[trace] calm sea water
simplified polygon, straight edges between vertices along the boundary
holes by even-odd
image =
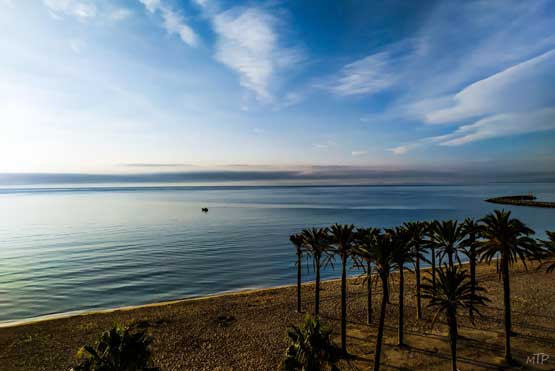
[[[480,217],[500,206],[482,202],[487,197],[532,192],[545,200],[555,201],[555,184],[494,184],[474,186],[367,186],[345,187],[218,187],[62,189],[0,189],[0,322],[12,321],[58,313],[133,305],[248,288],[274,286],[295,282],[294,251],[288,240],[289,235],[305,227],[328,225],[335,222],[367,226],[393,226],[406,221],[449,218]],[[504,206],[542,235],[546,229],[555,230],[555,209],[546,209]],[[328,269],[322,275],[327,278],[340,275]],[[209,207],[209,213],[201,213],[200,207]]]

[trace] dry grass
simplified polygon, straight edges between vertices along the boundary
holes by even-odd
[[[288,325],[300,322],[303,315],[295,312],[295,287],[286,287],[135,309],[77,316],[0,329],[0,371],[65,371],[74,361],[75,352],[85,343],[90,342],[116,321],[146,329],[154,338],[156,362],[164,371],[175,370],[274,370],[278,368],[286,345],[285,331]],[[514,327],[513,357],[522,364],[512,369],[555,370],[555,275],[532,271],[526,272],[518,265],[512,272],[512,295]],[[382,360],[383,370],[449,370],[449,355],[446,328],[441,321],[431,330],[429,311],[424,310],[425,320],[416,321],[412,274],[408,274],[406,305],[406,335],[407,348],[399,349],[396,345],[397,319],[396,291],[397,280],[393,282],[392,304],[387,313],[384,351]],[[493,267],[480,266],[478,278],[487,289],[492,302],[473,327],[466,315],[460,315],[459,368],[463,370],[501,370],[510,368],[503,365],[503,317],[501,286]],[[376,325],[366,326],[366,289],[356,280],[351,280],[349,287],[348,347],[352,357],[340,365],[342,370],[361,370],[372,369]],[[323,283],[321,312],[324,321],[334,328],[335,340],[339,342],[339,285],[336,280]],[[541,352],[552,356],[544,365],[526,365],[527,356]],[[307,283],[304,287],[304,307],[309,313],[312,309],[313,287]],[[380,289],[375,289],[373,317],[377,322],[380,298]]]

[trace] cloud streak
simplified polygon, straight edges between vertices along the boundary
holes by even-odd
[[[380,52],[363,58],[354,62],[348,64],[343,67],[338,77],[328,84],[323,87],[338,95],[343,96],[364,95],[376,93],[391,87],[397,82],[398,78],[394,73],[390,56],[388,52]]]
[[[389,149],[393,154],[400,155],[427,145],[458,146],[477,141],[529,133],[555,130],[555,95],[552,90],[555,85],[555,50],[551,50],[540,55],[510,67],[498,73],[471,84],[452,96],[441,99],[432,104],[425,103],[413,106],[426,124],[455,124],[474,119],[472,123],[464,123],[449,134],[421,139],[414,143],[402,145]],[[442,106],[430,109],[434,104]]]
[[[164,28],[168,34],[174,34],[179,36],[182,41],[190,47],[194,47],[198,46],[199,40],[198,36],[194,30],[186,23],[183,15],[179,12],[173,9],[161,1],[159,0],[139,0],[150,13],[160,12],[162,19]]]
[[[482,115],[509,112],[522,112],[548,106],[555,105],[555,94],[553,94],[553,86],[555,86],[555,49],[518,64],[468,86],[450,98],[451,104],[444,108],[431,111],[425,115],[425,122],[434,124],[455,122]]]
[[[258,101],[264,103],[273,103],[274,95],[272,89],[278,74],[292,67],[304,59],[299,49],[282,46],[278,29],[280,25],[279,20],[269,12],[259,7],[235,7],[221,12],[217,11],[211,3],[204,1],[197,1],[198,5],[203,8],[211,21],[213,29],[217,36],[215,51],[215,59],[232,70],[238,75],[240,84],[253,93]]]
[[[81,20],[85,20],[93,18],[96,16],[98,11],[97,8],[93,2],[86,1],[72,0],[43,0],[44,3],[52,13],[53,15],[58,17],[61,15],[63,15],[75,17]]]

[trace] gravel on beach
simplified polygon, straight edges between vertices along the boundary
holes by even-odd
[[[287,345],[286,330],[289,324],[299,324],[305,314],[296,312],[296,286],[259,290],[136,308],[55,319],[4,328],[0,328],[0,371],[67,371],[75,362],[75,354],[85,343],[93,343],[101,333],[117,322],[145,330],[154,338],[153,349],[155,364],[164,371],[187,370],[278,370]],[[513,369],[555,370],[555,275],[517,265],[513,268],[511,281],[514,330],[513,355],[518,363]],[[414,274],[406,272],[405,325],[407,347],[397,347],[398,291],[398,280],[393,276],[391,300],[387,313],[384,351],[382,358],[383,370],[444,370],[449,368],[449,352],[446,326],[442,317],[434,327],[430,327],[432,313],[424,307],[424,320],[416,320]],[[480,265],[478,271],[478,280],[488,291],[488,296],[492,301],[473,325],[466,313],[460,313],[459,323],[460,337],[458,345],[459,369],[464,370],[494,370],[511,369],[503,364],[503,326],[502,285],[494,266]],[[339,364],[341,370],[364,370],[372,368],[381,291],[378,284],[373,287],[373,322],[369,327],[366,323],[366,288],[360,279],[350,279],[348,287],[348,348],[351,356]],[[338,280],[323,282],[321,297],[321,320],[334,329],[334,341],[339,343],[340,313],[340,287]],[[303,287],[303,308],[309,314],[313,309],[313,283],[305,283]],[[530,355],[543,353],[551,357],[543,364],[530,364]]]

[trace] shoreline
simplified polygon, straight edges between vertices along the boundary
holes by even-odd
[[[84,317],[99,314],[108,314],[118,312],[124,312],[149,308],[163,307],[177,304],[195,302],[213,299],[246,295],[258,294],[262,294],[268,291],[296,288],[296,283],[273,286],[253,288],[241,288],[219,292],[212,294],[206,294],[175,299],[134,305],[96,309],[86,309],[42,315],[19,320],[11,320],[0,322],[0,329],[4,329],[18,327],[63,319],[67,319],[77,317]],[[332,284],[341,280],[341,278],[322,279],[320,284]],[[314,285],[315,281],[302,281],[302,287],[307,286]],[[348,276],[348,281],[360,279],[361,275]],[[431,269],[431,266],[421,266],[421,272],[425,272]],[[467,266],[469,261],[466,260],[462,260],[460,265]],[[478,266],[488,266],[488,264],[478,262]],[[399,271],[395,270],[391,272],[395,274]],[[372,277],[376,275],[373,269]]]
[[[289,284],[276,286],[255,288],[241,288],[234,290],[229,290],[211,294],[194,296],[177,299],[141,304],[107,308],[103,309],[87,309],[64,312],[43,315],[20,320],[9,321],[0,322],[0,329],[12,328],[62,319],[67,319],[77,317],[83,317],[98,314],[108,314],[121,311],[122,312],[138,310],[145,308],[153,308],[167,306],[176,304],[200,301],[224,297],[229,297],[261,293],[268,291],[289,288],[296,285]],[[314,281],[302,282],[303,285],[313,283]],[[326,282],[339,280],[337,279],[324,280]]]
[[[87,309],[49,314],[18,320],[0,322],[0,329],[5,329],[43,323],[56,320],[90,316],[100,314],[108,314],[118,312],[124,312],[143,309],[169,306],[184,303],[189,303],[213,299],[256,294],[262,294],[270,291],[277,290],[296,288],[296,284],[285,284],[276,286],[253,288],[242,288],[209,294],[188,297],[149,303],[101,309]],[[321,280],[321,284],[328,283],[333,283],[340,280],[340,278],[329,278],[331,279]],[[301,285],[313,285],[316,281],[304,281]],[[358,277],[348,277],[349,280],[354,280],[359,278]]]

